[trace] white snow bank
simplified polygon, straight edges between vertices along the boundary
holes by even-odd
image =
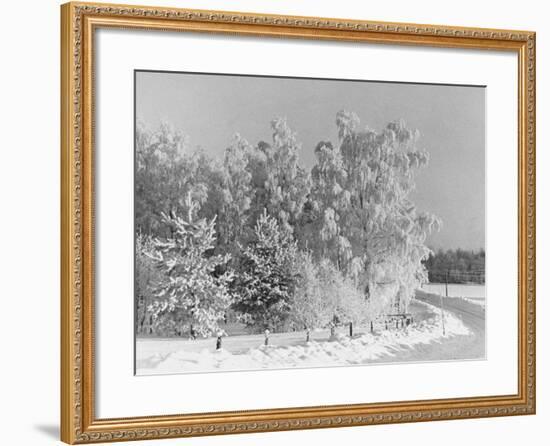
[[[180,350],[163,355],[155,354],[145,358],[140,358],[140,362],[148,364],[148,368],[139,368],[137,372],[142,375],[195,372],[267,369],[304,367],[319,367],[364,364],[385,357],[390,360],[401,351],[410,350],[421,344],[428,344],[442,341],[453,336],[470,334],[469,330],[457,317],[444,310],[445,336],[441,324],[441,309],[419,301],[431,310],[428,318],[402,329],[381,331],[373,334],[367,333],[352,339],[344,335],[337,336],[336,341],[314,341],[294,346],[260,346],[253,348],[242,354],[234,354],[223,349],[214,352],[205,349],[198,353]]]
[[[477,298],[472,298],[462,297],[461,299],[465,300],[466,301],[475,305],[477,305],[483,308],[485,308],[486,304],[485,299]]]

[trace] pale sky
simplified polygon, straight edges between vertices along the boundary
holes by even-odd
[[[478,249],[485,246],[485,88],[478,86],[460,86],[329,80],[153,72],[137,71],[136,76],[136,116],[154,129],[163,121],[170,123],[187,135],[192,147],[200,147],[213,156],[221,156],[237,131],[253,145],[262,140],[271,142],[270,121],[276,117],[285,117],[301,143],[300,163],[309,170],[315,161],[313,149],[321,139],[337,143],[336,114],[341,109],[355,112],[361,120],[361,127],[367,126],[379,132],[390,121],[403,118],[407,125],[420,131],[418,146],[430,154],[430,164],[416,173],[417,188],[410,197],[419,210],[432,212],[442,219],[443,226],[440,232],[431,235],[426,243],[433,248],[451,248]]]

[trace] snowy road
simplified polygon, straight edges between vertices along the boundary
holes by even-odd
[[[448,311],[461,320],[464,325],[470,330],[470,334],[466,336],[459,336],[445,340],[442,344],[430,346],[433,347],[425,352],[425,356],[424,360],[446,359],[450,360],[467,359],[484,359],[486,354],[485,349],[485,340],[486,336],[485,325],[485,308],[477,304],[461,298],[454,298],[450,297],[442,299],[444,310]],[[418,290],[415,298],[421,302],[425,302],[440,308],[440,298],[438,295],[426,293]]]

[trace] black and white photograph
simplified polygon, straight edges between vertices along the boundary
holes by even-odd
[[[485,360],[486,342],[485,204],[486,86],[388,82],[373,80],[304,78],[232,74],[135,70],[134,75],[135,122],[134,267],[135,374],[146,375],[391,364],[416,362]]]

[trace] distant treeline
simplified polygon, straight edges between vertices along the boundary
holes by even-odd
[[[441,249],[430,254],[428,258],[423,262],[428,272],[429,281],[433,283],[438,282],[442,283],[446,282],[453,283],[485,283],[485,249],[480,249],[476,251],[472,250],[459,249],[451,250],[453,249],[443,250]]]

